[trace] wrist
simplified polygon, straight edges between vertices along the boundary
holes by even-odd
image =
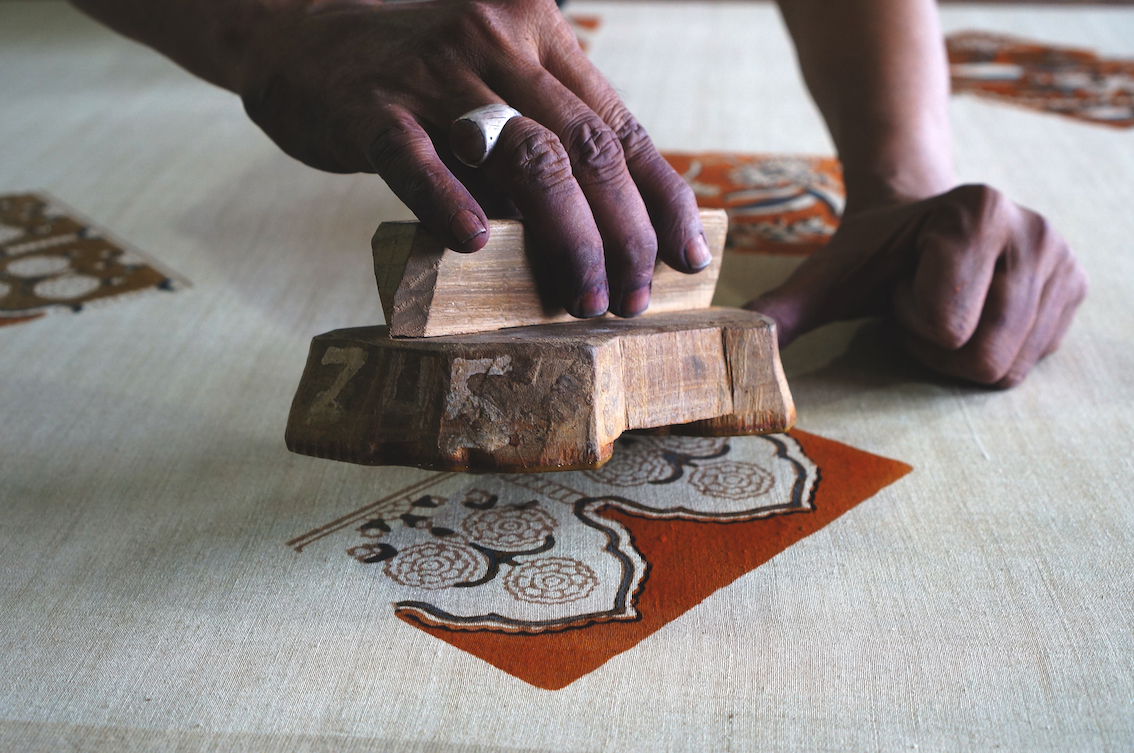
[[[879,207],[910,203],[946,192],[956,185],[947,130],[937,129],[904,130],[899,133],[886,133],[884,128],[875,128],[870,139],[861,148],[844,150],[840,154],[843,163],[844,183],[847,197],[845,214],[852,214]]]

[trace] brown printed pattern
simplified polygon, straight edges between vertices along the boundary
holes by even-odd
[[[610,462],[598,470],[539,474],[431,474],[409,486],[288,542],[297,552],[336,533],[353,531],[354,545],[345,549],[358,563],[357,577],[380,580],[398,618],[539,688],[561,689],[644,639],[713,593],[826,524],[910,470],[906,465],[796,430],[789,434],[725,439],[634,435],[622,437]]]
[[[612,620],[637,620],[635,599],[650,567],[634,546],[629,529],[604,515],[613,508],[641,517],[711,521],[747,520],[809,509],[819,473],[795,440],[785,435],[726,439],[630,435],[619,440],[613,460],[598,470],[537,475],[448,475],[426,491],[422,486],[393,495],[353,520],[361,541],[346,551],[362,564],[374,567],[388,579],[395,608],[430,624],[452,629],[534,633],[561,630]]]
[[[666,153],[662,156],[682,175],[693,190],[700,208],[724,208],[730,218],[725,250],[742,253],[763,253],[804,256],[810,254],[826,243],[837,227],[845,203],[841,167],[837,159],[830,157],[705,152],[701,153]]]
[[[1134,127],[1134,60],[1106,59],[1089,50],[1056,46],[1005,35],[974,31],[964,31],[948,35],[947,40],[953,91],[994,99],[1041,111],[1050,112],[1092,123],[1124,128]]]
[[[53,199],[36,194],[0,195],[0,326],[30,320],[57,310],[79,312],[91,304],[146,290],[172,290],[185,284],[157,268],[154,263],[110,237],[101,229],[82,219]]]

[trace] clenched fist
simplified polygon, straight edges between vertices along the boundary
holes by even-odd
[[[1088,288],[1088,278],[1065,241],[1042,216],[1014,204],[993,188],[981,185],[963,185],[943,194],[915,202],[870,209],[846,216],[830,243],[803,263],[785,283],[746,305],[770,316],[778,322],[781,345],[826,322],[870,315],[888,315],[898,325],[903,348],[915,359],[938,372],[987,385],[1009,388],[1022,380],[1038,360],[1057,348]]]

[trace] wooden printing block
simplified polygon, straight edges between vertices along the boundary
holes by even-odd
[[[625,430],[667,427],[676,433],[727,435],[784,431],[794,423],[794,408],[778,360],[774,323],[757,313],[730,309],[711,309],[657,315],[637,320],[604,319],[520,327],[486,333],[414,339],[391,338],[387,326],[338,330],[315,337],[285,433],[290,451],[354,463],[409,465],[440,470],[541,471],[598,467],[610,457],[614,442]]]
[[[795,422],[795,410],[779,361],[774,322],[751,311],[707,308],[719,269],[724,237],[724,219],[709,215],[706,230],[714,260],[709,272],[691,276],[657,275],[649,314],[628,320],[611,317],[564,321],[563,311],[544,309],[527,257],[521,225],[492,225],[493,238],[508,239],[485,258],[486,266],[506,273],[486,276],[466,263],[482,253],[462,255],[440,248],[415,225],[376,233],[375,268],[388,316],[396,325],[337,330],[315,337],[289,418],[285,439],[290,450],[308,455],[370,465],[408,465],[439,470],[542,471],[600,467],[611,455],[614,441],[626,430],[638,429],[699,435],[730,435],[784,431]],[[392,337],[397,325],[399,299],[418,332],[465,331],[437,336]],[[484,317],[477,311],[456,317],[453,301],[488,307],[500,328],[481,332]],[[476,294],[470,297],[462,286],[471,284]],[[421,269],[433,281],[423,285]]]

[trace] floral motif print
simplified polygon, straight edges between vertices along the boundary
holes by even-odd
[[[841,168],[837,158],[825,157],[707,152],[703,153],[667,153],[662,155],[687,181],[696,195],[698,205],[704,208],[724,208],[729,214],[729,229],[725,248],[733,252],[808,255],[826,243],[837,227],[845,202]]]
[[[461,474],[439,475],[367,508],[353,523],[364,540],[347,552],[365,566],[380,568],[394,588],[396,608],[404,615],[448,629],[538,633],[609,621],[638,620],[636,600],[650,568],[625,525],[609,513],[614,510],[640,518],[728,522],[810,511],[819,471],[791,436],[716,438],[635,435],[619,439],[612,461],[598,470],[535,475],[512,474],[472,477]]]
[[[698,468],[690,476],[690,484],[701,493],[712,497],[736,500],[755,497],[767,493],[771,488],[773,481],[771,474],[764,469],[752,463],[725,462]]]
[[[946,37],[953,91],[1007,102],[1036,110],[1051,112],[1088,122],[1122,128],[1134,127],[1134,60],[1106,59],[1089,50],[1055,46],[1006,35],[962,30]]]
[[[537,507],[519,508],[511,505],[506,507],[483,511],[472,515],[463,521],[462,528],[469,537],[470,541],[488,548],[500,551],[519,551],[539,546],[552,534],[556,524],[551,516]]]
[[[596,481],[619,487],[633,487],[664,479],[672,474],[672,464],[659,452],[638,453],[623,451],[616,452],[608,462],[599,468],[586,472],[589,477]],[[635,440],[619,443],[624,447]]]
[[[386,575],[399,584],[415,588],[434,590],[446,588],[476,579],[487,567],[485,557],[470,547],[434,541],[412,546],[400,551],[395,558],[388,560],[385,569]]]
[[[550,557],[527,562],[513,569],[505,579],[505,587],[515,598],[527,602],[543,604],[556,604],[581,600],[589,596],[598,584],[598,580],[593,570],[584,563],[572,558],[560,557]]]

